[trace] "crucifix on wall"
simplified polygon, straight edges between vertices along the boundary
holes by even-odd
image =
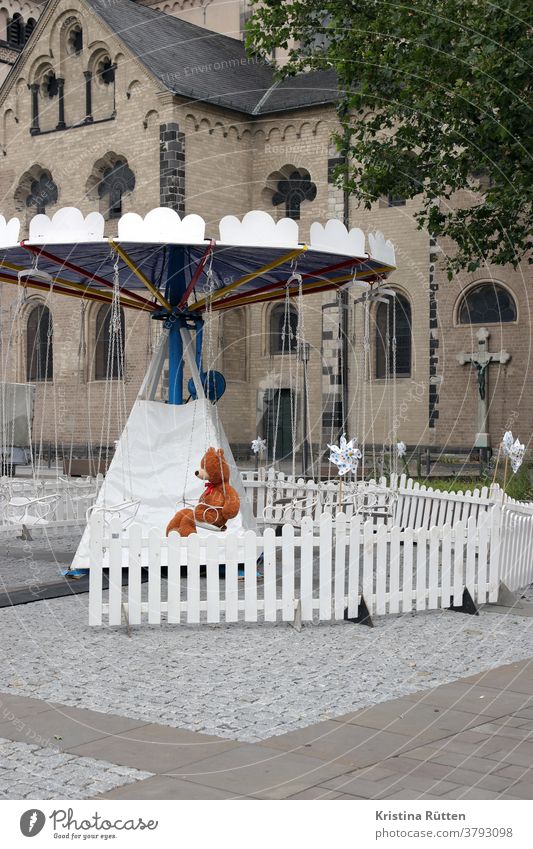
[[[491,333],[483,327],[477,331],[476,336],[478,340],[478,348],[476,352],[467,354],[463,352],[457,354],[457,359],[462,365],[471,364],[477,373],[478,395],[478,432],[476,436],[475,447],[487,449],[490,445],[490,437],[488,423],[488,369],[490,364],[495,363],[505,364],[512,357],[506,350],[490,353],[488,342]]]

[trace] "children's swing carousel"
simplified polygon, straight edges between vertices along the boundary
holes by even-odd
[[[181,218],[172,209],[156,208],[144,217],[129,212],[118,221],[117,237],[104,237],[104,218],[98,213],[83,214],[75,208],[62,208],[52,218],[38,214],[30,221],[29,238],[18,243],[19,221],[0,218],[0,281],[18,288],[13,327],[29,290],[81,300],[80,353],[84,347],[83,312],[92,301],[110,306],[109,388],[107,430],[112,409],[124,426],[102,486],[90,513],[100,512],[106,522],[118,516],[124,530],[133,520],[142,526],[207,534],[255,527],[255,518],[218,414],[217,402],[226,390],[224,376],[214,368],[214,328],[218,313],[242,306],[279,301],[285,304],[284,340],[290,341],[290,303],[299,306],[295,345],[300,352],[306,344],[302,300],[310,294],[347,289],[363,315],[363,380],[370,378],[370,311],[374,302],[384,301],[393,313],[392,332],[385,342],[392,355],[387,358],[387,376],[393,396],[389,441],[378,458],[372,437],[373,464],[366,463],[365,434],[372,433],[373,409],[367,410],[365,395],[357,416],[361,443],[333,444],[338,434],[330,434],[331,460],[345,484],[336,486],[334,501],[331,475],[321,490],[320,457],[310,457],[309,470],[317,482],[317,499],[322,507],[361,509],[368,509],[370,488],[365,480],[365,469],[394,472],[397,456],[394,422],[395,370],[395,297],[385,282],[395,267],[394,246],[379,233],[369,235],[369,253],[361,229],[349,230],[337,219],[311,225],[309,245],[300,241],[297,222],[287,218],[276,222],[266,213],[252,210],[241,219],[228,215],[220,221],[218,239],[206,237],[204,220],[196,214]],[[123,383],[123,357],[121,309],[145,312],[159,324],[159,339],[134,406],[128,414]],[[73,570],[89,567],[89,534],[86,528],[73,563]],[[282,520],[297,522],[300,505],[294,497],[288,505],[281,505]],[[210,481],[205,458],[209,449],[214,451],[217,483]],[[222,505],[213,498],[213,486],[222,486]],[[234,509],[225,510],[227,491],[231,490]],[[302,389],[296,370],[293,397]],[[162,398],[164,371],[168,372],[168,385]],[[293,429],[297,411],[290,411]],[[107,428],[102,420],[102,443]],[[172,516],[181,515],[172,528]],[[386,471],[385,457],[391,458]]]

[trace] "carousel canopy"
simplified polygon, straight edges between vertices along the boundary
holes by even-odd
[[[296,272],[302,279],[292,291],[308,294],[339,288],[353,280],[380,281],[395,269],[394,246],[379,232],[368,235],[368,252],[364,232],[356,227],[348,231],[341,221],[333,219],[324,224],[313,223],[308,244],[301,241],[297,222],[287,218],[276,221],[267,213],[258,210],[247,213],[242,219],[228,215],[219,222],[218,239],[207,237],[205,221],[196,214],[181,217],[170,208],[155,208],[144,217],[128,212],[118,220],[116,237],[104,237],[104,217],[96,211],[84,216],[77,208],[62,208],[51,218],[39,213],[30,222],[28,239],[19,243],[20,222],[15,217],[8,221],[0,215],[0,281],[90,300],[111,301],[113,286],[118,281],[122,305],[133,309],[183,311],[200,315],[209,301],[212,309],[223,310],[235,306],[284,298],[288,279]],[[170,305],[169,281],[179,279],[184,294],[179,304]]]

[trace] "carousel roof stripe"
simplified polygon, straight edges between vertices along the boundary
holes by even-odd
[[[394,246],[380,233],[369,234],[371,254],[365,252],[365,235],[358,227],[348,231],[342,222],[335,220],[311,225],[309,244],[301,243],[298,223],[290,219],[275,220],[266,212],[257,209],[239,217],[226,215],[220,222],[219,231],[223,242],[205,238],[206,225],[201,216],[193,214],[182,217],[169,208],[156,208],[143,216],[127,212],[117,223],[118,236],[103,234],[115,222],[106,222],[99,212],[84,214],[75,207],[59,209],[52,217],[37,214],[29,225],[30,239],[17,244],[20,226],[17,218],[7,221],[0,215],[0,265],[5,283],[17,282],[18,271],[35,267],[53,277],[55,291],[64,293],[68,286],[80,297],[108,297],[116,272],[124,305],[145,309],[168,308],[167,274],[180,276],[186,293],[178,308],[199,312],[206,308],[211,290],[218,309],[228,309],[241,303],[256,303],[277,297],[294,270],[303,276],[305,292],[337,288],[352,278],[373,281],[389,275],[395,268]],[[25,276],[23,285],[43,289],[43,280]]]

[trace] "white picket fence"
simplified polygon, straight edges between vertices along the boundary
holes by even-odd
[[[403,474],[399,481],[392,519],[392,523],[404,528],[410,527],[414,529],[435,527],[441,527],[447,524],[454,525],[460,521],[467,522],[472,516],[476,521],[497,503],[502,503],[504,496],[502,491],[498,485],[462,492],[454,492],[438,491],[407,478]]]
[[[514,501],[513,499],[507,498],[502,508],[501,521],[501,579],[510,591],[517,592],[523,590],[533,582],[533,505]]]
[[[459,521],[467,522],[472,515],[478,522],[479,516],[507,498],[498,485],[462,492],[438,491],[414,481],[404,475],[356,483],[348,480],[343,483],[342,496],[342,510],[348,516],[358,514],[365,518],[372,518],[376,524],[383,522],[390,527],[397,526],[403,529],[411,528],[416,531],[421,528],[442,527],[446,524],[454,525]],[[304,516],[309,516],[317,523],[323,512],[334,513],[339,509],[339,483],[337,479],[319,482],[307,481],[302,478],[294,478],[272,469],[243,473],[245,488],[253,506],[255,516],[261,525],[278,525],[284,522],[300,522]]]
[[[221,622],[338,621],[346,617],[355,618],[363,597],[371,616],[439,609],[461,604],[465,587],[477,604],[497,600],[500,577],[500,505],[474,519],[418,531],[391,527],[339,513],[334,517],[323,513],[317,525],[311,517],[303,517],[299,530],[285,523],[280,537],[269,526],[261,533],[194,535],[184,539],[173,533],[167,540],[157,528],[144,535],[140,526],[132,525],[125,535],[117,519],[106,526],[100,513],[91,518],[91,553],[89,619],[91,625],[141,624]],[[103,591],[104,568],[109,568],[109,590]],[[141,585],[141,567],[148,567],[148,584]],[[128,585],[122,586],[123,567],[128,571]],[[162,567],[166,567],[166,579],[162,575]]]
[[[339,501],[339,483],[338,479],[317,482],[300,478],[294,478],[271,468],[267,470],[261,469],[257,472],[242,472],[245,489],[259,525],[279,525],[285,522],[300,523],[304,517],[311,517],[317,523],[323,513],[333,514],[341,509],[349,518],[356,513],[372,518],[376,521],[387,521],[391,514],[391,504],[396,497],[397,480],[392,490],[385,477],[379,481],[357,482],[348,480],[343,482]]]

